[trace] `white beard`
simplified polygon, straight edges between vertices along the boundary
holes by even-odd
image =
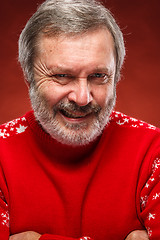
[[[63,100],[59,103],[55,105],[51,110],[47,103],[47,102],[39,93],[35,86],[32,86],[29,93],[32,106],[36,118],[42,127],[50,136],[63,144],[75,146],[86,145],[93,141],[100,135],[101,135],[103,130],[109,121],[109,117],[114,107],[116,99],[116,95],[115,90],[112,97],[108,100],[104,109],[99,106],[93,107],[86,106],[82,107],[78,107],[75,103],[65,103]],[[87,122],[74,124],[70,123],[63,124],[56,118],[56,114],[59,108],[72,108],[76,105],[78,109],[84,108],[86,112],[94,112],[94,116],[92,121],[89,125]]]

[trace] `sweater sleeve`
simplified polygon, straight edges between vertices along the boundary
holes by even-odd
[[[160,156],[157,156],[154,160],[152,164],[151,169],[152,169],[151,174],[148,180],[143,188],[141,192],[141,217],[144,225],[148,232],[149,238],[152,240],[159,240],[160,238]]]
[[[9,236],[9,219],[8,206],[3,195],[2,191],[0,189],[0,239],[7,240],[8,240]]]

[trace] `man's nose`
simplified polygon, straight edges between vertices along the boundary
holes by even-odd
[[[77,105],[82,106],[84,106],[91,102],[93,99],[91,90],[88,84],[88,83],[87,79],[83,78],[79,78],[74,85],[72,89],[68,95],[68,100],[70,101],[74,101]]]

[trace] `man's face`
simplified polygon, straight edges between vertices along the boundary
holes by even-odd
[[[99,29],[82,35],[72,36],[47,37],[42,35],[39,41],[37,55],[34,62],[34,73],[35,85],[30,88],[30,95],[32,104],[36,117],[39,121],[46,132],[61,143],[71,145],[84,145],[96,139],[101,133],[108,121],[111,112],[115,102],[115,90],[114,81],[116,65],[113,40],[110,33],[105,29]]]

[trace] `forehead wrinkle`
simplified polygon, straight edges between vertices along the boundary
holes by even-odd
[[[83,54],[80,54],[79,53],[79,58],[74,59],[74,53],[71,59],[69,57],[65,58],[64,57],[61,53],[61,51],[57,53],[59,43],[64,43],[62,42],[66,40],[66,44],[68,44],[69,40],[75,40],[75,44],[79,39],[79,35],[73,38],[67,38],[63,36],[63,39],[62,37],[50,39],[43,37],[40,40],[39,45],[39,49],[42,55],[38,57],[44,58],[44,60],[49,71],[65,72],[68,73],[76,74],[76,75],[80,73],[92,73],[96,71],[101,72],[101,71],[105,72],[109,74],[111,72],[115,72],[115,68],[114,64],[109,63],[107,66],[107,62],[102,65],[103,64],[95,64],[91,60],[89,63],[87,56],[84,56],[87,58],[83,61],[80,59],[81,55],[82,55],[83,58]],[[112,39],[111,43],[112,47],[112,49],[108,49],[109,52],[106,52],[106,54],[110,54],[110,51],[112,51],[115,63],[116,63],[115,49],[112,37],[107,32],[107,38]],[[58,60],[56,57],[56,53],[59,54]],[[48,50],[45,46],[49,43],[48,48]],[[49,41],[53,39],[53,44]],[[88,34],[87,33],[86,38],[88,38]],[[94,54],[95,51],[90,52]],[[86,66],[84,63],[86,59]],[[93,54],[93,58],[95,57]],[[77,56],[76,54],[75,57]]]
[[[74,74],[72,73],[76,74],[78,72],[72,68],[59,66],[54,66],[50,65],[52,66],[47,66],[47,67],[49,70],[50,71],[54,73],[61,73]]]

